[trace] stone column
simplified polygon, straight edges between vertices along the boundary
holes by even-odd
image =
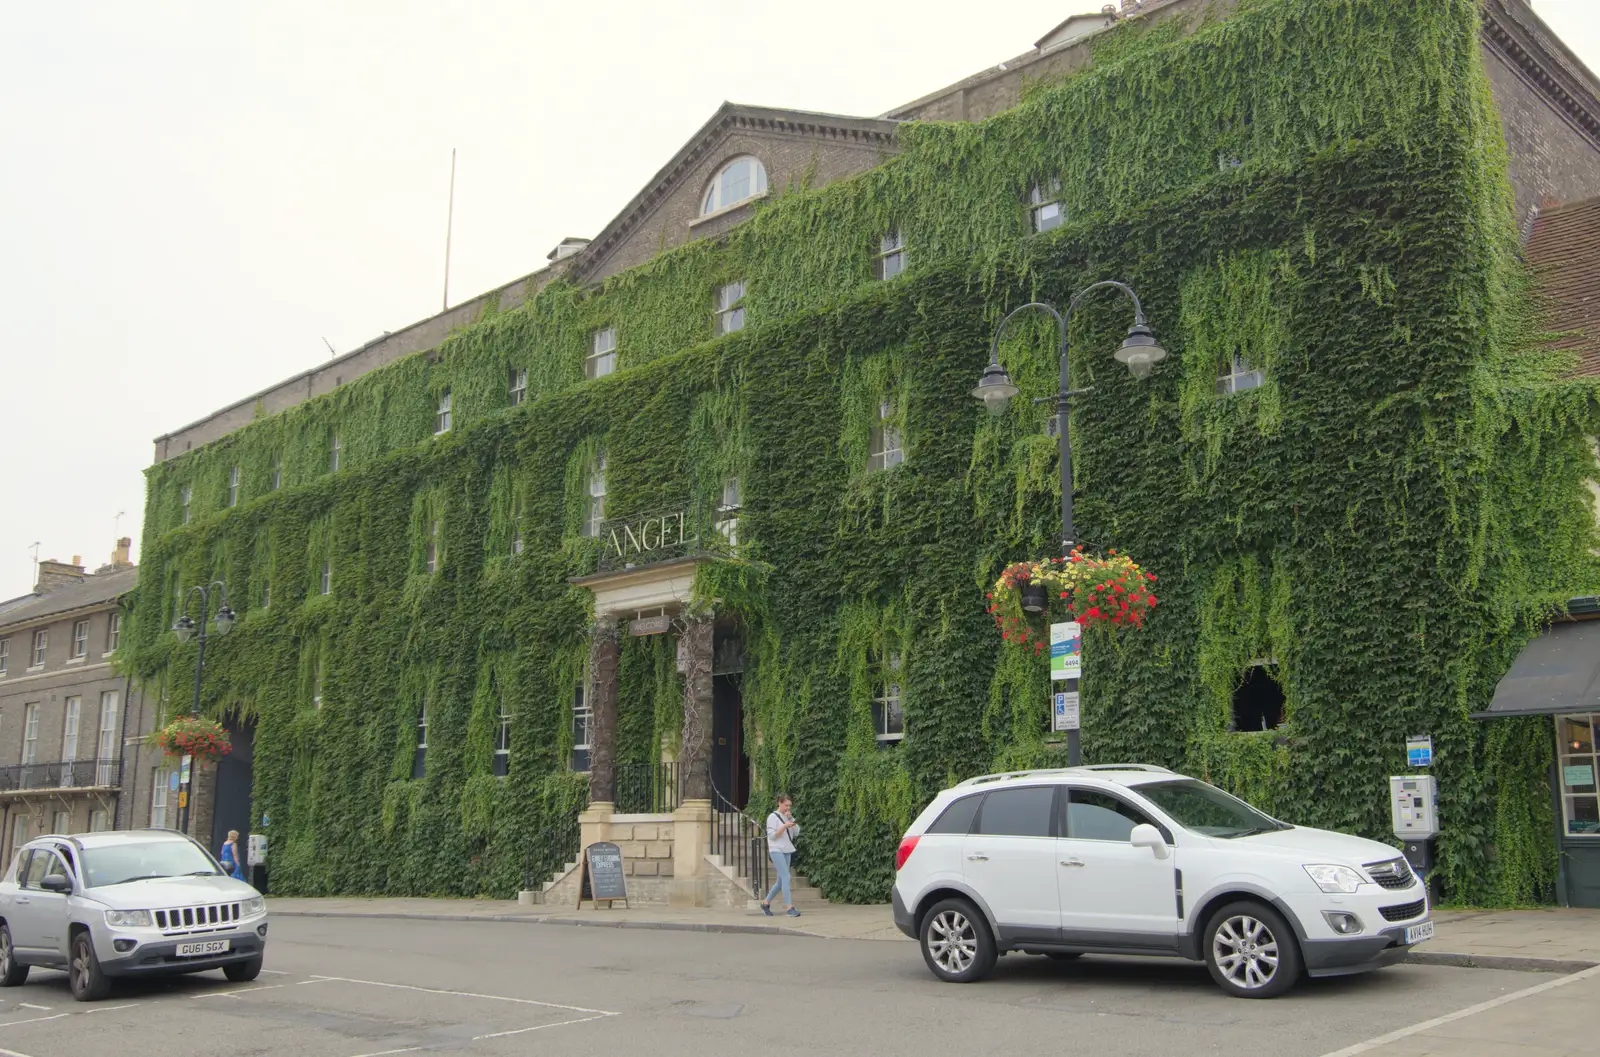
[[[591,711],[590,726],[590,764],[589,795],[591,807],[602,803],[609,806],[614,802],[617,716],[618,678],[620,646],[618,625],[614,617],[605,616],[596,620],[591,630],[588,688]]]
[[[687,617],[680,639],[680,650],[686,661],[684,672],[684,716],[682,730],[682,749],[678,763],[686,801],[711,800],[711,773],[713,706],[712,678],[714,635],[713,617],[706,614]],[[732,790],[721,790],[724,796],[731,795]]]

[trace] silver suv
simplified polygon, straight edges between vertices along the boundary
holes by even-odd
[[[22,847],[0,884],[0,987],[22,985],[33,966],[67,970],[73,995],[79,1001],[95,1001],[108,995],[113,978],[181,974],[220,968],[231,981],[252,981],[261,971],[268,927],[263,899],[253,887],[228,876],[201,844],[184,835],[164,829],[43,836]]]

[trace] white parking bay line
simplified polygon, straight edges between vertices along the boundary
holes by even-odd
[[[52,1007],[42,1005],[38,1005],[26,1002],[18,1002],[19,1007],[41,1011],[51,1011]]]
[[[617,1013],[602,1013],[596,1015],[518,1029],[475,1036],[472,1041],[477,1041],[522,1034],[539,1030],[599,1020],[611,1016],[621,1015]]]
[[[543,1007],[604,1016],[620,1015],[619,1011],[608,1011],[566,1004],[549,1002],[506,996],[501,996],[447,989],[429,988],[411,985],[319,975],[315,980],[325,982],[341,982],[371,986],[409,990],[414,992],[465,997]]]
[[[1585,970],[1505,995],[1438,1017],[1409,1026],[1376,1038],[1323,1055],[1323,1057],[1354,1057],[1380,1048],[1400,1039],[1427,1031],[1444,1024],[1463,1019],[1512,1002],[1600,975],[1600,966]]]
[[[0,1057],[30,1057],[30,1055],[24,1054],[19,1051],[16,1051],[8,1049],[0,1048]]]

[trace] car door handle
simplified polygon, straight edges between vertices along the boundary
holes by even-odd
[[[1060,861],[1060,866],[1067,867],[1080,868],[1085,866],[1086,863],[1078,859],[1070,859]]]
[[[28,898],[19,896],[15,901],[18,905],[27,905],[32,902]]]
[[[968,855],[967,858],[970,861],[988,861],[989,856],[979,853],[981,854],[976,854]]]

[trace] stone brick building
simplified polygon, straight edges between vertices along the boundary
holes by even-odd
[[[147,706],[147,695],[115,669],[114,659],[124,631],[124,602],[137,583],[137,569],[129,560],[130,538],[119,539],[109,562],[90,574],[75,555],[71,562],[42,561],[34,591],[0,604],[0,837],[3,855],[40,833],[69,832],[165,824],[159,797],[152,820],[151,776],[139,772],[150,750],[142,750],[142,740],[155,716]]]

